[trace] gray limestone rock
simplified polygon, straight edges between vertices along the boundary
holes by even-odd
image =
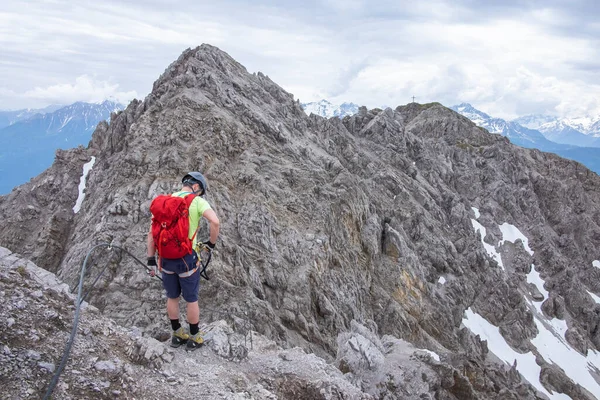
[[[222,320],[211,324],[207,327],[203,328],[206,332],[203,336],[206,345],[207,345],[217,354],[222,357],[231,361],[239,361],[247,357],[248,351],[250,344],[246,337],[236,332],[228,325],[226,321]]]
[[[565,334],[565,338],[572,348],[578,351],[585,356],[589,355],[588,354],[588,342],[585,338],[583,334],[576,328],[572,328],[567,330]]]
[[[534,262],[550,296],[541,305],[546,316],[568,321],[574,347],[598,351],[600,344],[600,316],[585,288],[599,291],[591,263],[600,256],[600,177],[579,164],[548,153],[515,147],[507,138],[491,134],[439,103],[406,105],[387,110],[361,108],[356,115],[337,120],[305,115],[297,100],[262,73],[250,73],[229,55],[209,45],[187,50],[155,81],[152,92],[98,126],[88,147],[58,151],[52,167],[0,199],[0,244],[56,275],[74,291],[84,259],[89,255],[89,272],[84,283],[86,292],[104,268],[87,301],[118,324],[143,328],[144,340],[165,335],[164,296],[159,280],[148,278],[144,267],[126,252],[101,247],[89,253],[95,245],[112,242],[143,260],[152,197],[176,190],[182,175],[191,170],[202,170],[209,182],[208,200],[221,219],[221,235],[210,266],[210,281],[203,282],[200,292],[202,324],[224,320],[241,339],[216,340],[226,357],[245,360],[248,347],[239,345],[249,331],[256,331],[285,348],[299,348],[332,362],[342,347],[353,365],[385,366],[375,348],[385,357],[376,340],[356,333],[351,345],[339,342],[340,334],[353,332],[352,321],[373,321],[377,335],[394,337],[418,348],[445,349],[451,361],[433,366],[429,382],[438,382],[447,398],[526,398],[534,392],[524,382],[512,380],[502,364],[487,359],[487,346],[460,326],[465,309],[471,308],[501,330],[505,340],[516,349],[525,350],[536,331],[528,299],[542,294],[528,290],[526,275]],[[132,356],[141,364],[171,365],[154,348],[145,359],[149,344],[142,342]],[[521,240],[501,243],[503,222],[515,226],[528,240],[531,256]],[[83,165],[95,157],[95,163],[87,176],[84,200],[78,213],[74,212]],[[40,299],[35,295],[10,304],[10,311],[35,307]],[[491,258],[474,227],[473,219],[487,230],[483,243],[501,254],[501,260]],[[306,385],[293,381],[307,388],[306,396],[322,392],[335,399],[331,386]],[[8,277],[28,262],[7,253]],[[394,379],[422,391],[421,382],[409,372]],[[277,394],[292,378],[280,376],[264,389]],[[41,291],[48,302],[64,298],[64,287]],[[573,384],[557,372],[547,383],[565,389]],[[369,359],[349,358],[358,348],[369,353]],[[62,330],[68,325],[64,319],[48,319]],[[203,225],[198,236],[205,240],[208,229]],[[437,392],[434,384],[424,396]]]

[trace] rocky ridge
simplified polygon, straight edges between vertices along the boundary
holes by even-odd
[[[53,392],[53,398],[70,399],[160,399],[166,397],[184,398],[192,394],[197,399],[376,399],[387,394],[391,388],[378,384],[385,380],[401,398],[431,398],[435,395],[451,399],[447,391],[459,393],[470,388],[463,382],[455,382],[455,369],[440,360],[438,355],[415,347],[405,341],[388,336],[379,339],[372,324],[368,327],[352,321],[350,331],[340,334],[337,361],[342,370],[353,371],[345,376],[341,370],[300,348],[283,349],[253,330],[240,334],[222,319],[201,327],[205,332],[206,346],[194,352],[171,348],[151,337],[144,337],[138,327],[126,328],[103,316],[95,306],[83,303],[80,323],[68,363]],[[0,382],[3,388],[2,399],[29,399],[42,398],[62,356],[63,347],[58,345],[67,342],[77,299],[56,276],[4,248],[0,248],[0,299],[4,304],[0,317],[3,322],[0,326]],[[401,362],[402,370],[395,367]],[[520,381],[513,373],[513,380]],[[27,326],[36,327],[26,331]]]
[[[143,256],[145,235],[149,224],[148,204],[157,193],[175,190],[177,180],[188,170],[202,170],[210,181],[208,199],[222,220],[222,235],[211,266],[211,279],[201,287],[201,321],[206,324],[224,319],[232,326],[244,317],[252,321],[252,329],[286,348],[297,346],[335,364],[356,387],[372,396],[392,398],[535,398],[535,388],[521,380],[515,368],[502,363],[462,324],[465,310],[472,309],[498,328],[512,348],[537,354],[541,381],[549,392],[563,392],[574,398],[593,398],[588,389],[576,384],[560,367],[539,355],[530,340],[538,333],[528,301],[540,295],[526,281],[534,263],[549,293],[542,306],[545,318],[559,318],[569,324],[565,339],[582,354],[600,349],[600,307],[584,292],[599,293],[599,269],[592,266],[600,246],[600,177],[578,163],[538,151],[518,148],[439,104],[411,104],[387,110],[361,108],[356,115],[341,119],[306,116],[294,98],[261,73],[252,74],[221,50],[205,45],[183,53],[154,84],[153,91],[144,101],[135,101],[96,130],[88,148],[61,152],[51,169],[0,199],[2,227],[0,244],[26,257],[74,286],[82,259],[95,243],[112,242]],[[164,338],[167,329],[159,284],[150,280],[133,260],[123,255],[111,259],[101,252],[90,260],[95,269],[110,264],[89,302],[124,327],[138,326],[144,337]],[[414,366],[399,349],[406,345],[439,353],[442,366]],[[81,168],[93,155],[97,160],[88,177],[85,200],[78,214],[73,212]],[[473,206],[482,213],[477,219],[487,229],[484,241],[502,253],[502,266],[490,258],[473,226]],[[507,221],[529,237],[530,254],[521,241],[503,243],[499,224]],[[361,326],[372,334],[364,346],[342,335],[360,332]],[[367,357],[367,362],[343,356],[349,346]],[[419,390],[406,394],[410,379]],[[426,368],[427,384],[416,376]]]
[[[94,307],[84,303],[84,308],[69,361],[53,393],[53,398],[68,399],[106,399],[125,398],[152,399],[193,397],[203,399],[262,399],[339,398],[372,399],[345,380],[340,371],[299,348],[284,350],[268,339],[253,332],[247,332],[246,336],[236,333],[222,319],[202,327],[206,332],[207,345],[197,351],[189,353],[182,349],[173,349],[151,337],[143,337],[138,327],[125,328],[105,317]],[[2,389],[1,399],[40,399],[46,394],[47,387],[59,363],[72,326],[75,297],[69,292],[69,288],[52,274],[0,247],[0,299],[2,303],[0,331],[0,382]]]

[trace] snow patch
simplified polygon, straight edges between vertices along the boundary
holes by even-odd
[[[436,353],[430,350],[426,349],[417,349],[417,351],[421,351],[426,353],[428,354],[434,359],[439,362],[440,360],[440,356]]]
[[[532,268],[530,273],[526,277],[527,283],[533,283],[544,297],[544,300],[548,298],[549,294],[544,287],[545,281],[541,278],[539,274],[535,269],[535,265],[531,265]],[[542,302],[532,302],[534,306],[538,311],[542,316],[541,306]]]
[[[328,101],[324,99],[318,102],[303,103],[301,105],[307,115],[309,115],[312,113],[326,118],[337,117],[342,118],[347,115],[353,115],[357,113],[359,106],[353,103],[342,103],[341,105],[333,104]]]
[[[561,367],[570,378],[575,382],[580,384],[596,396],[600,398],[600,386],[590,373],[600,367],[600,354],[590,350],[587,357],[582,355],[571,347],[565,339],[565,335],[568,328],[566,321],[555,318],[549,320],[545,318],[541,310],[541,302],[533,303],[529,299],[525,298],[527,302],[537,310],[534,314],[534,321],[538,329],[538,335],[530,341],[537,349],[540,354],[547,362],[551,362]],[[532,264],[532,270],[527,276],[527,282],[534,283],[546,299],[549,293],[543,288],[544,282]],[[588,291],[588,293],[596,302],[600,303],[600,299],[592,293]]]
[[[475,215],[475,219],[478,219],[480,217],[480,213],[478,208],[472,207],[472,209]]]
[[[545,360],[556,364],[561,367],[572,380],[585,388],[598,398],[600,398],[600,386],[590,373],[600,367],[600,354],[592,350],[588,350],[588,357],[584,356],[570,347],[567,343],[557,336],[556,333],[546,327],[539,318],[534,318],[539,334],[531,341]],[[553,319],[552,326],[560,320]],[[564,324],[562,328],[566,331],[566,323],[562,321]]]
[[[79,194],[74,207],[73,208],[74,213],[77,213],[80,209],[82,204],[85,197],[85,188],[86,184],[87,176],[91,170],[95,162],[95,158],[96,157],[92,156],[90,161],[83,165],[83,173],[80,178],[79,189]]]
[[[58,129],[58,131],[59,131],[67,125],[73,118],[73,116],[68,116],[68,117],[64,119],[61,125]]]
[[[472,224],[475,231],[479,231],[481,241],[485,249],[489,256],[497,262],[503,270],[505,269],[503,265],[502,260],[500,254],[496,251],[495,247],[485,242],[484,239],[487,233],[486,228],[477,221],[475,219],[471,219]]]
[[[466,317],[462,319],[463,324],[475,334],[480,336],[481,340],[486,340],[489,350],[508,365],[511,366],[517,363],[517,369],[525,379],[533,385],[536,389],[545,394],[552,399],[570,399],[568,396],[556,393],[552,394],[541,384],[539,377],[541,369],[535,361],[535,356],[530,352],[523,354],[517,352],[509,346],[500,333],[499,328],[491,324],[481,316],[475,313],[470,308],[465,311]]]
[[[442,284],[443,286],[446,282],[446,279],[442,276],[440,276],[439,280],[438,278],[438,283]]]
[[[550,326],[561,341],[561,342],[566,343],[565,334],[568,327],[565,321],[555,318],[548,320],[544,315],[541,309],[542,302],[532,302],[525,296],[526,301],[537,310],[537,314],[534,313],[534,317],[540,320],[545,324]],[[549,296],[549,292],[544,287],[545,282],[536,270],[534,264],[532,264],[532,269],[526,278],[528,283],[533,283],[538,289],[546,300]]]
[[[593,132],[591,130],[593,125],[600,121],[600,116],[590,117],[592,116],[583,116],[581,117],[567,118],[561,119],[563,123],[585,134],[589,134]]]
[[[586,292],[593,298],[593,300],[598,304],[600,304],[600,297],[589,291]]]
[[[503,244],[503,243],[507,241],[515,243],[517,239],[521,239],[524,247],[527,252],[531,255],[533,255],[533,251],[531,249],[528,244],[528,238],[520,232],[520,230],[513,225],[506,223],[501,224],[499,227],[503,235],[503,239],[499,242],[499,246]]]
[[[600,353],[588,349],[588,357],[584,356],[569,345],[565,338],[568,326],[566,321],[555,318],[549,320],[544,315],[541,309],[542,302],[535,302],[524,296],[534,316],[534,321],[539,332],[537,336],[531,340],[531,344],[536,347],[538,353],[547,362],[557,364],[575,382],[585,388],[600,399],[600,385],[591,374],[600,371]],[[569,399],[566,395],[558,393],[551,393],[539,382],[540,368],[535,361],[535,356],[530,352],[523,354],[517,352],[508,345],[500,333],[499,328],[492,325],[479,315],[467,309],[463,324],[473,332],[488,342],[488,348],[499,358],[511,366],[516,362],[516,368],[532,385],[552,399]],[[503,236],[500,245],[507,241],[514,241],[521,239],[526,250],[533,256],[533,251],[529,248],[528,240],[517,228],[509,224],[505,223],[499,226]],[[544,281],[532,263],[532,268],[527,277],[527,282],[536,286],[545,299],[549,298],[549,293],[544,287]],[[484,247],[490,256],[498,261],[500,257],[493,246],[486,244],[483,240],[486,234],[486,229],[474,219],[470,219],[474,229],[480,233]],[[600,297],[588,291],[589,295],[599,304]],[[600,269],[600,260],[593,260],[592,265]],[[477,219],[480,213],[476,208],[472,208]]]

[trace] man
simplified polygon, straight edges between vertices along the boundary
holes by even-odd
[[[203,339],[199,330],[199,310],[198,297],[200,277],[200,272],[197,266],[198,256],[194,250],[192,253],[181,258],[175,259],[160,258],[159,262],[162,270],[162,276],[163,286],[167,295],[167,312],[173,332],[171,343],[171,347],[178,347],[185,343],[187,350],[194,350],[203,344]],[[184,197],[192,193],[197,195],[190,204],[189,211],[189,228],[188,237],[193,241],[199,225],[200,216],[208,220],[210,232],[209,240],[203,243],[212,250],[215,246],[219,234],[220,222],[216,214],[206,200],[200,196],[204,195],[208,189],[206,180],[200,172],[190,172],[182,178],[182,189],[171,196]],[[187,320],[189,324],[189,334],[185,332],[179,321],[179,298],[181,294],[187,304]],[[155,255],[156,249],[151,228],[148,235],[147,244],[148,266],[157,267]]]

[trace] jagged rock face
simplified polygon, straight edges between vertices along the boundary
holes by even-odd
[[[492,135],[440,104],[411,104],[391,110],[361,110],[352,117],[326,119],[306,116],[294,98],[261,73],[253,74],[218,49],[205,45],[183,53],[155,83],[152,93],[143,101],[135,101],[96,130],[88,149],[77,151],[69,161],[59,159],[41,176],[0,200],[2,212],[1,244],[55,271],[64,279],[74,284],[83,258],[94,244],[113,241],[144,258],[150,200],[158,193],[176,190],[180,178],[190,170],[201,170],[209,180],[208,199],[222,220],[222,233],[210,269],[213,278],[201,287],[201,319],[208,322],[226,316],[232,320],[250,319],[255,329],[285,346],[298,345],[330,359],[336,354],[338,333],[348,331],[352,320],[374,321],[380,334],[402,339],[418,347],[452,354],[453,376],[475,398],[518,398],[515,380],[493,372],[502,367],[485,367],[489,355],[461,326],[464,310],[471,307],[498,327],[512,347],[526,352],[538,330],[523,295],[536,297],[525,279],[533,263],[545,280],[550,296],[542,306],[549,316],[567,315],[573,345],[582,350],[600,348],[600,308],[582,294],[583,288],[600,294],[600,269],[591,266],[600,245],[600,177],[579,164],[546,153],[514,147],[502,136]],[[91,302],[125,326],[136,325],[155,335],[166,328],[160,284],[145,277],[143,269],[125,254],[112,258],[98,251],[90,258],[95,266],[109,265]],[[503,267],[489,258],[473,228],[473,206],[482,213],[478,220],[487,229],[486,244],[497,244],[502,238],[498,223],[513,224],[529,238],[533,257],[520,242],[501,245]],[[97,159],[87,181],[85,202],[78,213],[68,212],[75,202],[81,165],[93,155]],[[549,370],[545,362],[547,384],[580,398],[587,396],[559,370]],[[37,184],[43,175],[56,182],[50,203],[47,188]],[[39,199],[39,212],[26,211],[29,197]],[[509,391],[498,397],[494,387]],[[463,369],[467,359],[477,360]]]
[[[89,151],[80,147],[72,150],[57,150],[55,160],[51,169],[32,179],[28,184],[17,187],[8,195],[1,198],[2,205],[0,215],[5,221],[0,241],[1,246],[17,249],[39,265],[50,271],[57,271],[64,256],[74,218],[73,207],[77,198],[82,166],[89,158]]]

